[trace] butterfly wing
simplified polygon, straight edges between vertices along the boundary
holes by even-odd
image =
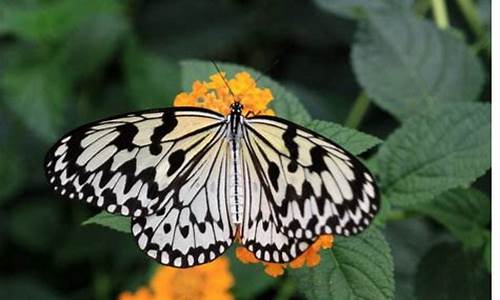
[[[51,185],[60,195],[81,200],[105,209],[109,212],[129,216],[138,216],[151,214],[162,204],[168,193],[176,183],[176,179],[196,154],[200,152],[225,124],[224,116],[207,110],[191,108],[167,108],[133,113],[109,118],[83,126],[71,132],[59,140],[49,151],[46,157],[45,166],[46,175]]]
[[[273,206],[273,196],[266,179],[265,162],[256,152],[251,144],[244,143],[242,150],[242,176],[244,184],[243,194],[244,200],[244,210],[243,220],[240,233],[241,239],[241,243],[255,255],[259,260],[278,263],[285,263],[291,261],[302,253],[315,241],[316,237],[307,239],[303,237],[299,238],[290,237],[281,231],[281,226],[280,218]]]
[[[186,169],[178,175],[182,184],[175,187],[168,195],[164,205],[152,215],[133,218],[132,225],[132,232],[141,250],[162,264],[178,267],[189,267],[211,261],[222,254],[229,248],[233,241],[235,229],[234,225],[230,220],[230,213],[228,208],[229,176],[230,149],[223,130],[207,148],[196,155]]]
[[[369,225],[379,209],[379,196],[377,187],[370,172],[359,160],[331,140],[291,122],[275,117],[262,116],[246,119],[245,127],[244,143],[255,158],[261,165],[259,183],[264,187],[275,221],[281,232],[292,238],[299,239],[313,239],[322,234],[350,235],[359,233]],[[252,196],[247,199],[251,206],[255,206],[258,199]]]

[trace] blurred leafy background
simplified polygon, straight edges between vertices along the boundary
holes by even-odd
[[[139,109],[168,106],[197,71],[195,67],[210,59],[235,63],[253,68],[280,82],[284,89],[281,94],[273,90],[277,104],[294,93],[312,117],[354,128],[379,138],[384,142],[361,155],[382,183],[384,208],[376,221],[384,236],[376,235],[386,259],[361,269],[373,273],[379,272],[392,287],[376,299],[489,299],[491,246],[490,107],[491,97],[490,0],[317,0],[313,1],[261,0],[162,1],[116,0],[0,0],[0,197],[0,299],[113,299],[122,290],[131,290],[147,281],[152,268],[150,260],[138,250],[131,236],[96,225],[81,226],[82,222],[99,212],[80,203],[59,200],[48,188],[42,169],[44,154],[59,135],[78,125],[106,116]],[[356,250],[363,256],[363,237],[334,247],[335,258],[323,255],[323,263],[316,268],[287,273],[284,277],[273,279],[264,275],[260,267],[230,264],[237,282],[232,291],[236,298],[318,299],[322,298],[347,299],[346,287],[354,300],[371,291],[364,276],[348,270],[349,264],[356,267]],[[308,116],[291,114],[290,118],[327,131],[322,124],[309,124]]]

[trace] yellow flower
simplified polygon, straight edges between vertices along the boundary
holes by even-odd
[[[266,107],[274,97],[269,89],[262,89],[257,87],[256,82],[248,72],[240,72],[235,75],[235,78],[228,80],[225,77],[225,73],[217,73],[210,76],[210,82],[205,82],[195,81],[192,86],[192,91],[188,93],[185,92],[178,94],[174,101],[174,106],[190,106],[206,108],[220,113],[226,116],[230,111],[230,105],[237,100],[238,100],[244,105],[243,116],[247,113],[251,113],[259,115],[275,115],[274,111]],[[264,272],[269,275],[275,277],[282,275],[287,265],[293,268],[299,268],[304,266],[313,267],[317,265],[320,261],[320,255],[318,254],[321,248],[332,248],[334,237],[331,235],[322,235],[301,255],[288,264],[283,264],[262,262],[265,266]],[[238,247],[236,250],[236,256],[242,263],[256,263],[261,262],[248,250],[244,247]],[[235,241],[239,241],[238,234]]]
[[[185,92],[178,94],[174,100],[174,106],[190,106],[206,108],[220,113],[226,115],[230,113],[230,105],[236,101],[240,101],[244,105],[243,115],[249,114],[268,115],[275,115],[274,111],[267,107],[274,97],[268,88],[262,89],[257,87],[256,82],[248,72],[240,72],[235,75],[235,78],[228,80],[225,77],[225,73],[217,73],[210,76],[210,82],[205,82],[195,81],[192,86],[192,91],[188,93]]]
[[[134,294],[128,292],[124,292],[119,295],[118,300],[188,300],[192,299],[209,300],[229,300],[233,298],[229,290],[234,283],[234,279],[229,269],[229,260],[223,256],[211,262],[198,266],[186,269],[180,269],[162,266],[157,269],[150,282],[148,287],[142,287]]]

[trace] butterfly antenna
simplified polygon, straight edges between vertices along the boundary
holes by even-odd
[[[278,59],[280,58],[277,59],[262,73],[255,79],[255,83],[256,85],[258,81],[266,74],[270,72],[270,70],[272,70],[275,65],[277,65],[280,60]]]
[[[279,61],[279,59],[276,59],[264,72],[260,73],[258,77],[255,79],[253,84],[246,89],[245,88],[244,92],[243,92],[239,94],[244,95],[247,91],[256,86],[260,79],[262,79],[264,75],[268,73]]]
[[[210,60],[215,67],[218,73],[224,82],[228,89],[231,95],[232,95],[235,102],[239,102],[239,100],[235,95],[232,90],[227,81],[221,70],[215,62],[214,60]]]

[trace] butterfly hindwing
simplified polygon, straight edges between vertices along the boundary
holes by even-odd
[[[261,116],[247,119],[245,123],[245,133],[244,142],[263,167],[259,181],[267,191],[267,197],[280,230],[290,238],[301,239],[312,239],[322,234],[331,234],[350,235],[359,233],[367,227],[379,209],[379,197],[377,187],[371,174],[357,158],[332,141],[300,126],[276,117]],[[255,202],[254,197],[250,197],[247,202]]]
[[[173,189],[164,202],[163,206],[151,215],[133,218],[132,225],[132,232],[141,250],[162,264],[177,267],[189,267],[211,261],[225,252],[231,246],[234,236],[235,226],[230,220],[230,213],[228,207],[229,184],[228,180],[230,150],[223,132],[218,134],[210,144],[196,156],[192,160],[185,170],[178,175],[180,184]]]
[[[217,131],[224,123],[224,117],[211,111],[193,108],[168,108],[132,113],[109,118],[80,127],[61,138],[46,155],[45,170],[50,183],[60,195],[81,200],[105,209],[109,212],[129,216],[138,216],[152,214],[161,204],[178,174],[194,156],[198,152],[204,147],[206,142],[215,135]]]

